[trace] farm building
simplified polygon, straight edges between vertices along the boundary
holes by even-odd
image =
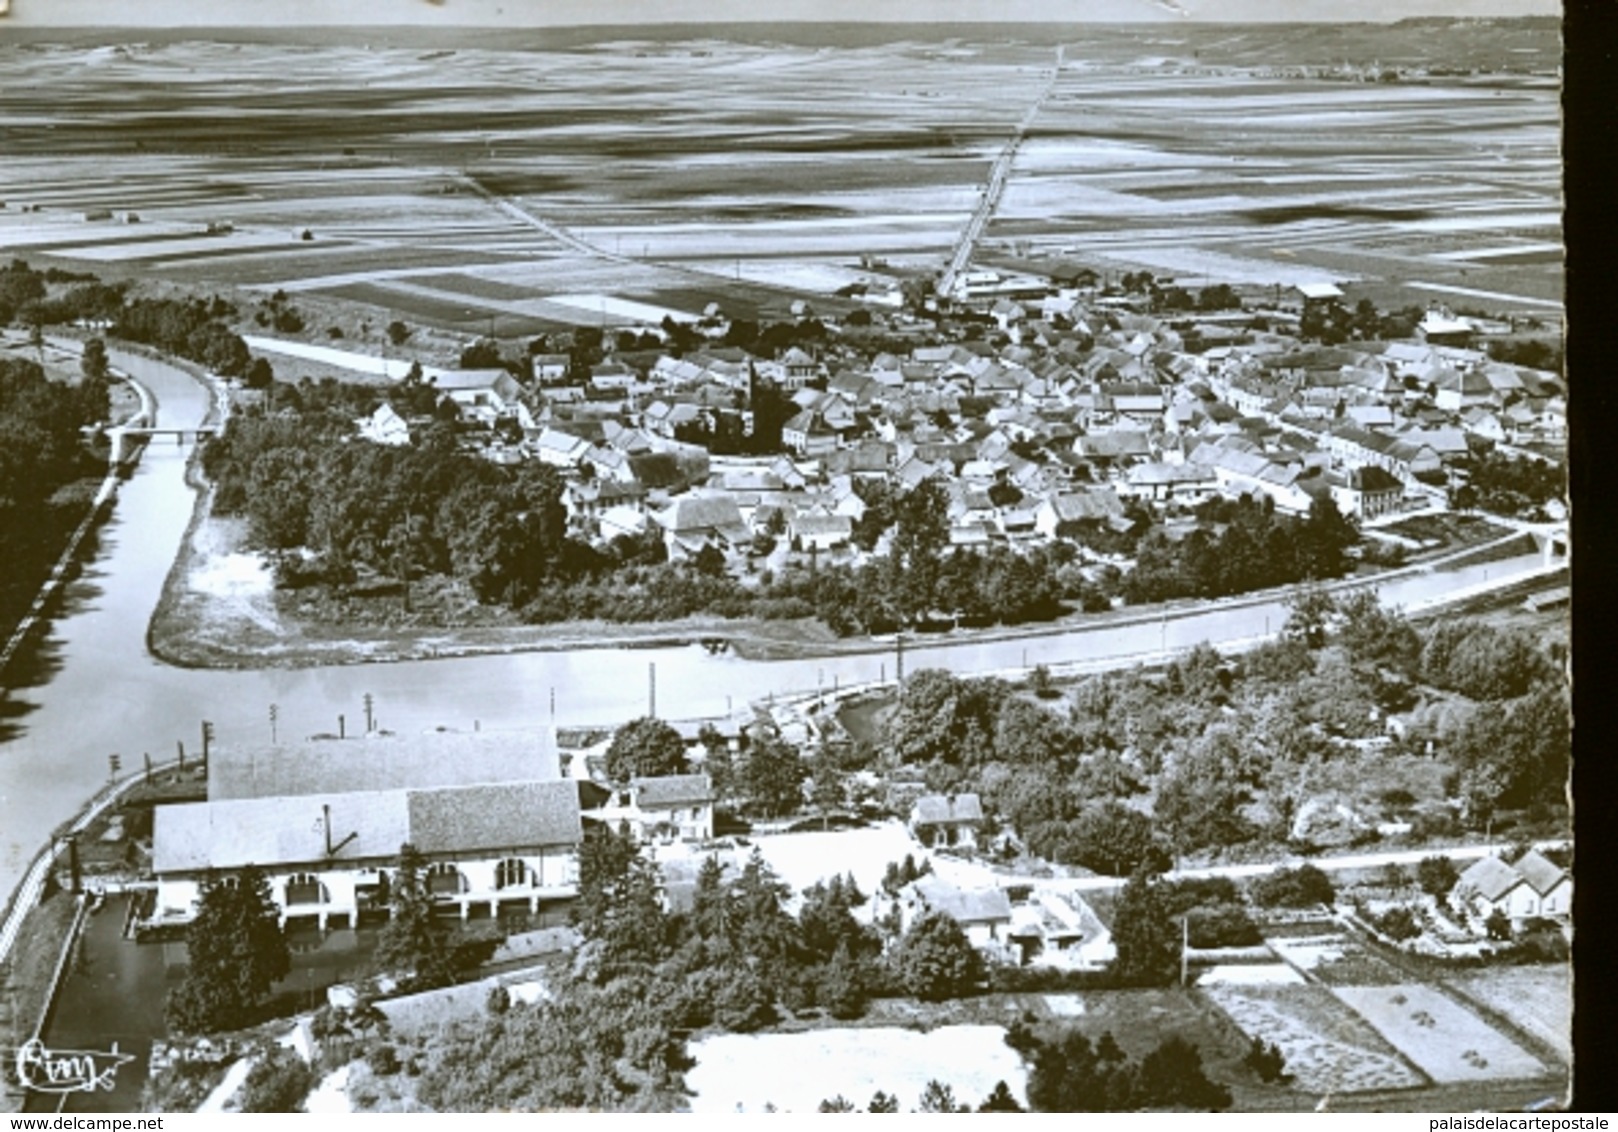
[[[435,901],[454,908],[464,920],[481,905],[497,916],[502,905],[513,901],[535,912],[542,900],[571,898],[577,888],[577,849],[582,837],[578,785],[568,779],[474,785],[241,798],[157,807],[154,818],[152,867],[158,878],[154,922],[183,924],[194,917],[205,881],[251,865],[265,871],[282,924],[293,917],[314,919],[323,930],[335,916],[353,925],[365,911],[385,911],[392,869],[403,844],[413,844],[428,860],[424,883]]]

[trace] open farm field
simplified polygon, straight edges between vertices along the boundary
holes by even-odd
[[[1429,1076],[1439,1083],[1539,1077],[1547,1071],[1545,1066],[1477,1016],[1438,991],[1420,984],[1336,987],[1332,991]]]
[[[336,294],[451,330],[507,333],[702,311],[711,286],[734,315],[885,278],[862,269],[861,255],[887,257],[908,270],[941,268],[977,199],[994,157],[1052,72],[1057,34],[929,43],[897,33],[841,44],[692,36],[688,39],[474,40],[450,52],[334,41],[321,47],[184,41],[115,46],[0,47],[10,82],[0,93],[0,201],[0,250],[181,282]],[[980,252],[1034,270],[1072,263],[1258,286],[1329,280],[1404,299],[1548,311],[1560,300],[1558,91],[1524,71],[1557,56],[1554,30],[1516,29],[1487,37],[1465,27],[1444,36],[1385,34],[1369,57],[1455,71],[1414,82],[1364,83],[1302,71],[1290,56],[1355,49],[1367,32],[1278,29],[1185,29],[1166,39],[1142,28],[1066,37],[1064,65],[1020,149]],[[1465,76],[1449,56],[1488,59],[1511,75]],[[139,226],[81,220],[84,211],[139,212]],[[206,236],[208,223],[230,222],[233,232]]]
[[[1222,1010],[1249,1036],[1276,1044],[1284,1054],[1286,1071],[1293,1075],[1298,1088],[1325,1093],[1344,1093],[1417,1087],[1426,1081],[1389,1043],[1326,988],[1313,985],[1251,985],[1217,984],[1200,988],[1200,992]]]
[[[1452,977],[1447,981],[1468,997],[1491,1009],[1555,1049],[1564,1060],[1571,1063],[1572,970],[1564,965],[1502,967]]]

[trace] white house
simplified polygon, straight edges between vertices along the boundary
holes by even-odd
[[[364,439],[374,443],[390,446],[403,446],[411,444],[410,428],[390,404],[384,403],[369,417],[357,422],[358,434]]]
[[[709,775],[693,774],[632,779],[626,789],[615,794],[607,805],[584,813],[584,817],[602,822],[615,829],[625,822],[638,841],[704,841],[712,839],[715,795]]]
[[[975,792],[956,795],[926,795],[917,799],[912,808],[909,821],[910,828],[920,842],[927,847],[975,846],[978,830],[984,820],[980,797]]]
[[[434,387],[447,396],[469,417],[488,423],[514,410],[521,396],[521,387],[505,369],[440,370],[431,380]]]
[[[1462,873],[1455,886],[1455,893],[1482,917],[1499,911],[1516,924],[1533,917],[1565,919],[1571,915],[1573,882],[1569,875],[1535,850],[1531,850],[1516,863],[1509,865],[1496,856],[1481,858]]]
[[[1006,892],[999,887],[970,890],[961,889],[935,875],[925,875],[901,889],[897,897],[902,929],[908,931],[914,922],[931,913],[941,913],[956,921],[973,947],[998,954],[1006,953],[1010,944],[1009,935],[1012,923],[1012,908]]]

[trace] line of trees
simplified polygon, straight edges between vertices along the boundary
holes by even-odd
[[[0,626],[9,627],[22,618],[74,529],[83,519],[105,466],[86,446],[80,429],[108,419],[108,385],[104,367],[96,371],[93,354],[87,351],[90,364],[76,385],[50,381],[36,362],[16,357],[0,358],[0,564]]]

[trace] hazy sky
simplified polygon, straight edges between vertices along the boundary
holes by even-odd
[[[333,25],[520,26],[700,22],[845,21],[858,20],[937,22],[1256,20],[1390,20],[1415,15],[1559,15],[1561,0],[613,0],[593,4],[555,0],[10,0],[10,16],[0,23],[0,36],[6,26],[146,26]]]

